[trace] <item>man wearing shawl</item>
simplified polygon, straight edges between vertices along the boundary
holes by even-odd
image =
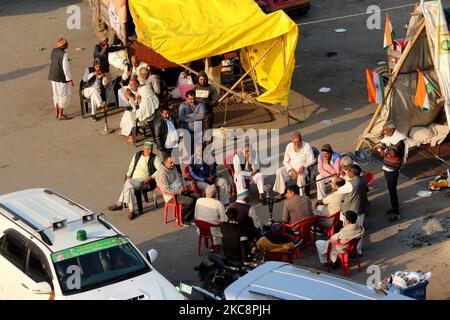
[[[399,205],[397,191],[397,181],[398,181],[400,166],[404,163],[407,156],[407,150],[405,145],[406,135],[396,130],[395,124],[391,121],[387,121],[383,128],[384,138],[380,140],[381,146],[377,149],[381,156],[383,156],[383,169],[389,192],[391,205],[391,209],[385,212],[390,215],[390,220],[395,221],[400,218]]]

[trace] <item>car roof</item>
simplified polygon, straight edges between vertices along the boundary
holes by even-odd
[[[258,267],[236,281],[226,288],[225,293],[226,300],[259,300],[266,299],[271,300],[275,299],[288,300],[410,300],[411,298],[401,295],[388,292],[385,293],[380,290],[375,290],[364,285],[342,277],[332,275],[286,263],[270,261]]]
[[[1,195],[0,198],[0,210],[14,216],[13,220],[19,220],[24,222],[28,226],[27,231],[34,236],[42,229],[46,237],[50,240],[51,244],[46,245],[53,252],[98,240],[101,238],[113,236],[118,234],[112,229],[108,229],[95,218],[91,221],[82,218],[96,213],[48,189],[42,188],[34,188]],[[83,241],[77,240],[77,232],[81,229],[85,230],[87,234],[87,240]],[[67,225],[60,229],[53,229],[53,223],[66,221]]]

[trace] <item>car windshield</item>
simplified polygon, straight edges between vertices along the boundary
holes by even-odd
[[[110,284],[125,280],[152,270],[150,268],[131,244],[127,238],[119,236],[107,238],[75,247],[56,252],[51,255],[63,294],[69,295],[101,287]]]

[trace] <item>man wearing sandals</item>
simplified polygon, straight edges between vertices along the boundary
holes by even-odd
[[[131,160],[127,174],[127,177],[121,193],[117,202],[107,207],[111,211],[123,210],[123,203],[127,204],[129,209],[128,218],[130,220],[134,219],[136,214],[137,202],[135,194],[135,190],[139,190],[144,185],[148,185],[151,190],[156,188],[156,181],[155,179],[157,171],[161,166],[161,161],[160,157],[152,152],[153,144],[150,142],[145,142],[143,150],[136,153]]]
[[[72,92],[72,88],[74,85],[71,75],[68,53],[67,54],[68,43],[66,39],[62,38],[58,38],[56,43],[57,47],[52,50],[48,80],[51,80],[53,95],[53,99],[56,112],[56,119],[63,120],[67,119],[64,113],[64,108],[69,105]]]
[[[364,232],[364,228],[356,222],[358,217],[357,213],[351,211],[347,211],[345,215],[346,219],[346,222],[344,226],[339,232],[335,234],[328,240],[316,240],[316,246],[320,262],[323,264],[327,264],[327,258],[328,242],[337,242],[344,243],[350,240],[363,236]],[[337,257],[339,253],[345,253],[347,249],[347,246],[337,246],[333,245],[330,254],[330,262],[333,267],[337,261]]]
[[[300,189],[300,195],[304,195],[303,187],[306,183],[306,177],[308,172],[308,168],[314,164],[316,160],[314,156],[313,150],[310,144],[302,140],[302,136],[299,132],[295,132],[292,137],[292,142],[287,145],[284,156],[283,167],[279,168],[276,173],[276,179],[274,185],[273,190],[278,193],[276,200],[279,201],[283,199],[286,188],[287,181],[295,180]]]

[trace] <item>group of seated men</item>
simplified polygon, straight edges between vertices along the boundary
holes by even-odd
[[[183,176],[180,169],[176,169],[175,160],[171,152],[171,135],[169,127],[175,127],[167,109],[162,108],[158,132],[165,132],[156,139],[157,148],[162,151],[162,159],[153,152],[153,142],[144,142],[144,149],[133,156],[121,194],[117,202],[107,208],[111,210],[121,210],[125,202],[129,209],[128,219],[134,219],[136,215],[136,200],[135,191],[140,188],[153,189],[158,186],[166,202],[173,201],[173,196],[182,207],[182,225],[191,225],[194,218],[216,224],[221,224],[221,227],[211,228],[213,239],[213,250],[217,251],[222,240],[226,257],[230,246],[227,242],[233,242],[237,246],[236,234],[243,233],[236,229],[245,229],[245,237],[239,237],[250,243],[259,242],[257,248],[267,247],[267,243],[273,241],[269,249],[280,246],[288,251],[296,243],[285,242],[278,229],[271,230],[267,237],[261,237],[262,225],[254,209],[249,203],[250,194],[245,179],[258,184],[258,193],[262,196],[263,177],[258,166],[257,152],[248,145],[234,156],[235,181],[237,188],[237,200],[230,203],[229,191],[230,183],[225,179],[218,176],[217,163],[204,161],[201,147],[197,148],[186,170],[196,183],[197,190]],[[316,215],[328,215],[341,212],[340,218],[344,225],[341,235],[354,234],[343,230],[351,229],[356,232],[363,230],[364,216],[368,212],[367,184],[361,173],[361,168],[350,159],[333,151],[330,145],[324,145],[317,159],[319,174],[316,180],[316,184],[325,182],[323,186],[317,187],[321,199],[316,200],[314,209],[310,198],[301,192],[303,180],[297,178],[307,167],[302,160],[311,161],[308,154],[299,159],[294,158],[302,154],[301,149],[308,145],[302,140],[300,133],[293,133],[292,152],[287,155],[284,162],[290,165],[287,169],[297,172],[298,176],[290,176],[296,183],[283,187],[286,192],[281,222],[285,224],[295,224],[303,219]],[[318,253],[326,254],[326,244],[317,241]],[[332,191],[328,196],[325,187],[328,179]],[[361,240],[358,246],[358,253],[361,254]],[[236,252],[228,254],[232,257]],[[240,227],[233,226],[240,223]],[[339,239],[348,238],[348,235]],[[313,162],[308,162],[310,167]]]
[[[117,106],[127,108],[120,122],[121,134],[128,137],[127,142],[133,143],[132,131],[135,125],[144,126],[147,120],[151,118],[160,105],[161,100],[168,98],[168,93],[165,89],[165,83],[150,65],[140,61],[138,57],[132,56],[123,74],[118,78],[120,86],[117,92]],[[213,107],[217,104],[220,92],[216,87],[210,84],[206,72],[202,71],[196,76],[197,84],[194,83],[188,70],[184,70],[179,76],[177,86],[170,96],[184,99],[179,108],[179,127],[186,129],[193,135],[195,126],[202,125],[203,130],[212,128],[214,119]],[[85,99],[89,99],[91,106],[91,117],[93,121],[97,121],[96,113],[99,108],[104,109],[110,97],[106,95],[107,87],[112,85],[111,75],[109,71],[108,53],[115,49],[109,45],[108,38],[104,37],[94,48],[94,65],[86,68],[81,84],[81,93]]]

